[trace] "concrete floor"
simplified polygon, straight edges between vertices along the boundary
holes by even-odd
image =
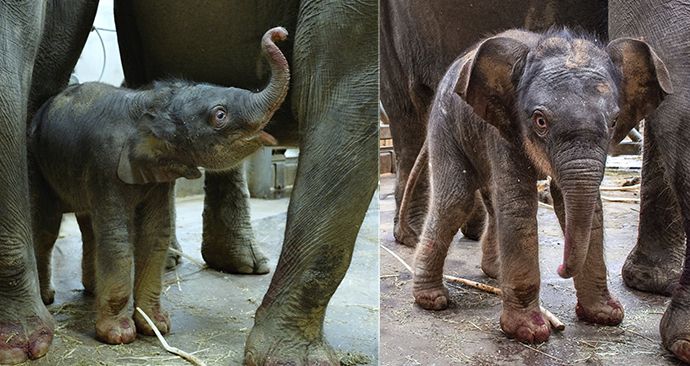
[[[647,294],[626,288],[621,277],[622,264],[636,241],[639,204],[605,202],[604,208],[606,257],[609,275],[609,289],[625,306],[625,319],[620,326],[610,327],[595,326],[578,321],[575,312],[576,297],[572,281],[560,278],[555,271],[562,258],[562,234],[553,210],[540,207],[538,211],[541,279],[541,303],[567,325],[562,333],[553,333],[548,341],[540,345],[528,346],[509,339],[500,331],[499,320],[501,302],[497,296],[457,285],[449,285],[451,305],[445,311],[427,311],[415,305],[413,300],[411,274],[387,252],[381,250],[381,365],[550,365],[575,364],[602,365],[674,365],[680,363],[662,347],[658,330],[659,321],[670,299],[665,297]],[[445,273],[497,286],[497,282],[484,275],[480,268],[481,250],[479,242],[468,240],[458,233],[452,245],[445,266]],[[381,244],[393,250],[409,264],[413,263],[413,249],[397,244],[392,235],[395,204],[393,195],[394,175],[381,176],[381,223],[380,230]],[[617,174],[608,170],[604,185],[618,185],[626,178],[640,174],[632,171]],[[607,192],[609,196],[635,197],[635,193]]]
[[[245,340],[253,324],[253,316],[269,284],[272,274],[259,276],[231,275],[201,268],[187,259],[175,270],[166,274],[162,304],[171,314],[172,332],[165,337],[170,345],[195,354],[209,365],[238,365],[242,363]],[[133,344],[113,346],[103,344],[95,340],[93,298],[84,294],[80,279],[81,242],[75,218],[71,214],[65,216],[54,254],[53,267],[56,301],[49,309],[57,321],[56,337],[47,356],[30,365],[189,365],[185,361],[164,351],[155,337],[139,336]],[[326,316],[325,327],[326,338],[339,354],[343,364],[378,364],[378,331],[379,309],[378,286],[378,203],[374,198],[358,237],[351,266],[342,284],[333,297]],[[259,243],[275,269],[282,244],[288,199],[272,200],[251,199],[252,223]],[[177,200],[177,233],[184,252],[202,262],[200,251],[203,199],[199,196]]]

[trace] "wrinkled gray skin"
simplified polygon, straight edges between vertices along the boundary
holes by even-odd
[[[664,346],[684,362],[690,363],[690,268],[688,242],[690,235],[690,146],[690,134],[687,127],[690,114],[690,8],[688,1],[619,1],[610,1],[609,22],[610,35],[618,37],[642,37],[656,50],[667,66],[676,90],[674,94],[667,97],[655,112],[646,118],[644,133],[644,144],[639,232],[636,244],[625,262],[622,273],[626,285],[642,291],[671,295],[672,299],[661,321],[660,332]],[[613,141],[618,142],[639,119],[633,118],[621,119]],[[655,94],[637,96],[652,101],[659,97]]]
[[[40,108],[29,128],[29,162],[32,166],[30,180],[34,221],[34,239],[41,292],[44,303],[51,304],[55,294],[50,281],[52,251],[64,212],[76,212],[88,237],[93,236],[92,247],[85,251],[83,280],[86,290],[96,294],[96,338],[111,345],[134,341],[137,332],[148,335],[155,335],[140,314],[130,315],[129,300],[133,292],[135,306],[141,307],[154,321],[163,334],[170,330],[170,318],[160,305],[161,275],[170,239],[174,180],[180,177],[191,179],[201,177],[198,166],[211,170],[224,170],[235,166],[265,143],[274,142],[272,137],[261,130],[287,95],[289,76],[287,61],[272,41],[287,38],[285,29],[275,28],[266,33],[262,41],[262,48],[271,65],[273,79],[260,94],[241,89],[183,82],[156,82],[151,89],[137,91],[96,83],[88,83],[68,88]],[[130,278],[134,256],[134,288]]]
[[[544,320],[539,307],[540,276],[538,258],[536,180],[546,174],[553,178],[551,185],[555,209],[565,237],[563,263],[557,271],[564,278],[573,277],[578,299],[576,314],[583,321],[614,326],[623,320],[623,307],[607,290],[607,276],[603,253],[603,222],[599,187],[603,176],[610,131],[619,115],[643,117],[656,105],[631,98],[631,94],[654,92],[658,97],[673,92],[667,70],[651,48],[642,41],[624,38],[613,41],[605,48],[566,30],[541,34],[511,30],[482,41],[452,63],[440,84],[430,112],[426,148],[419,155],[408,184],[416,182],[420,167],[428,167],[431,187],[429,210],[415,255],[413,294],[417,303],[428,310],[445,309],[448,304],[448,293],[442,282],[443,265],[451,239],[473,210],[477,191],[481,194],[488,213],[482,244],[485,260],[493,255],[494,261],[481,265],[487,275],[500,278],[503,306],[500,323],[505,335],[523,342],[538,343],[547,340],[550,334],[549,323]],[[640,74],[639,68],[654,70],[651,74]],[[412,193],[406,189],[402,207]]]
[[[40,299],[32,241],[26,153],[26,125],[36,110],[49,98],[66,86],[86,39],[96,11],[97,1],[83,0],[69,1],[50,0],[46,1],[28,1],[0,2],[0,152],[0,241],[0,339],[0,364],[12,364],[41,357],[47,352],[53,337],[54,322]]]
[[[255,324],[246,343],[245,362],[250,365],[275,364],[338,364],[335,354],[323,338],[322,328],[326,307],[349,265],[356,236],[376,185],[377,177],[377,78],[378,74],[377,39],[377,1],[358,1],[265,0],[251,1],[230,0],[206,2],[202,8],[187,1],[117,0],[114,6],[124,72],[128,86],[143,85],[157,78],[175,76],[222,85],[234,85],[251,90],[265,85],[268,75],[249,39],[252,30],[282,24],[294,38],[281,46],[290,64],[293,77],[288,98],[265,129],[283,145],[300,145],[300,156],[296,183],[291,198],[282,253],[270,286],[255,316]],[[207,175],[202,256],[213,269],[228,270],[242,266],[258,273],[260,258],[251,229],[243,181],[239,172]]]
[[[268,291],[256,315],[246,350],[246,364],[338,364],[337,358],[323,337],[323,323],[326,307],[348,268],[356,236],[377,182],[377,131],[376,114],[378,62],[376,45],[377,9],[376,1],[263,1],[253,2],[227,0],[207,2],[203,8],[185,1],[116,1],[116,19],[127,83],[130,87],[145,85],[156,79],[175,77],[253,90],[262,89],[269,77],[267,65],[262,64],[255,45],[264,30],[277,25],[285,26],[295,42],[282,45],[294,75],[287,100],[266,129],[281,144],[299,144],[301,151],[297,179],[290,205],[283,251]],[[0,84],[11,86],[0,88],[0,201],[8,205],[0,207],[0,340],[0,363],[12,363],[44,355],[52,340],[53,321],[41,301],[32,251],[25,150],[25,122],[42,103],[65,87],[93,21],[97,0],[64,2],[53,0],[65,12],[53,11],[53,1],[0,3]],[[220,201],[206,200],[204,258],[217,269],[245,268],[250,272],[261,272],[261,256],[252,254],[255,248],[239,171],[207,177],[207,194],[216,194]],[[82,228],[90,227],[88,220],[79,220]],[[333,34],[345,34],[349,37],[334,38]]]
[[[597,35],[600,40],[606,40],[606,0],[487,0],[473,3],[471,7],[461,6],[454,0],[438,0],[431,2],[422,2],[411,0],[382,0],[380,12],[381,91],[381,99],[391,121],[391,128],[396,156],[396,197],[395,237],[400,243],[410,246],[415,245],[420,234],[428,203],[428,190],[427,179],[420,179],[417,183],[414,196],[404,213],[399,210],[408,176],[425,138],[427,118],[436,87],[446,71],[448,66],[456,57],[488,34],[492,34],[511,28],[522,28],[533,31],[544,31],[554,24],[580,28]],[[478,195],[472,216],[462,225],[461,230],[467,237],[477,240],[482,234],[485,212]]]

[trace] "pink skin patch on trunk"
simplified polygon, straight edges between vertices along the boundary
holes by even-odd
[[[572,241],[569,234],[567,226],[565,232],[564,248],[564,252],[563,263],[558,267],[557,272],[562,278],[571,278],[572,276],[569,269],[565,267],[571,252]]]

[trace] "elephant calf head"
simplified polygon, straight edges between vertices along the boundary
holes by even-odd
[[[262,130],[282,103],[288,91],[290,74],[287,61],[274,41],[287,39],[287,31],[282,28],[273,28],[264,35],[261,42],[263,54],[269,63],[272,73],[270,82],[266,88],[258,93],[236,88],[227,88],[206,84],[195,84],[183,81],[156,82],[151,89],[134,95],[130,113],[137,122],[139,132],[127,141],[118,163],[118,177],[126,183],[137,184],[171,181],[179,177],[196,178],[200,177],[199,166],[213,170],[221,170],[230,168],[264,145],[275,145],[277,140]]]
[[[621,120],[637,122],[658,105],[665,94],[672,93],[673,89],[667,69],[651,47],[643,41],[629,38],[613,40],[606,48],[589,38],[575,35],[566,30],[553,30],[541,35],[522,31],[508,31],[483,41],[463,58],[458,68],[458,78],[455,90],[473,109],[483,119],[497,128],[504,138],[522,144],[529,159],[542,173],[551,175],[563,192],[566,217],[564,262],[557,271],[564,278],[573,276],[581,270],[587,253],[593,213],[597,203],[599,187],[603,177],[608,145],[617,121]]]

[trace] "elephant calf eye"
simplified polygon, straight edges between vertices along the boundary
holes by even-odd
[[[224,128],[227,123],[227,112],[224,107],[218,106],[213,108],[210,119],[210,123],[214,128],[219,129]]]
[[[548,123],[547,119],[543,113],[539,110],[535,110],[532,116],[532,120],[534,127],[536,133],[540,136],[545,136],[548,130]]]

